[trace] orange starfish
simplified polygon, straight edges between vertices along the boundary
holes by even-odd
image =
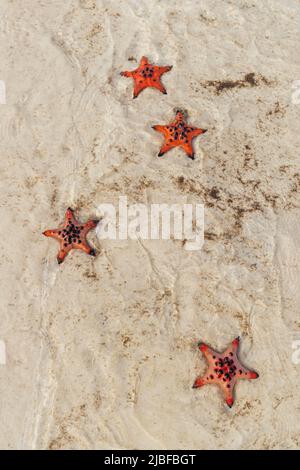
[[[121,72],[121,76],[129,77],[133,78],[134,82],[134,89],[133,98],[137,98],[137,97],[141,91],[148,87],[156,88],[163,93],[167,94],[166,90],[160,80],[162,75],[163,74],[171,70],[173,66],[156,66],[149,63],[147,57],[142,57],[138,68],[132,71],[127,71]]]
[[[75,219],[73,209],[68,208],[65,215],[65,220],[62,228],[60,229],[46,230],[42,235],[56,239],[60,244],[60,249],[57,256],[57,260],[59,264],[63,262],[70,250],[75,249],[79,249],[92,256],[96,256],[96,253],[94,249],[90,247],[86,239],[87,233],[98,225],[99,220],[90,220],[86,223],[82,224]]]
[[[189,158],[194,159],[194,153],[192,145],[192,140],[197,136],[206,132],[206,129],[197,128],[189,126],[185,120],[184,115],[181,111],[177,111],[176,115],[175,120],[168,125],[158,125],[152,126],[153,129],[163,134],[165,138],[165,142],[163,146],[162,146],[158,155],[160,157],[173,148],[179,146],[185,151]]]
[[[226,402],[229,407],[232,407],[234,400],[233,392],[237,380],[242,379],[255,379],[259,377],[258,373],[248,369],[241,364],[238,358],[238,354],[239,338],[236,338],[228,348],[223,353],[219,353],[210,348],[204,343],[199,343],[199,348],[207,359],[208,363],[208,368],[206,372],[203,376],[196,379],[192,388],[198,388],[211,383],[215,383],[222,389]]]

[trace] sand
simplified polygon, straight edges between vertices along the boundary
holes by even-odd
[[[0,104],[1,311],[0,338],[7,354],[0,364],[0,448],[11,449],[295,449],[300,447],[300,365],[293,355],[300,336],[300,203],[299,196],[300,104],[296,98],[295,81],[300,80],[299,31],[299,0],[176,1],[40,0],[0,0],[0,78],[6,85],[6,104]],[[100,203],[117,203],[120,195],[126,195],[130,203],[175,202],[203,203],[205,207],[205,243],[201,251],[187,252],[180,240],[99,240],[94,230],[89,239],[99,253],[95,259],[74,251],[60,267],[56,262],[57,244],[40,233],[61,223],[66,207],[72,206],[81,220],[100,216]],[[205,360],[197,349],[199,339],[222,351],[234,337],[241,336],[240,359],[260,374],[259,380],[240,382],[236,389],[236,402],[232,409],[227,408],[217,387],[209,386],[193,391],[194,378],[205,370]],[[150,128],[153,124],[170,122],[177,107],[187,110],[190,123],[209,131],[195,141],[196,160],[192,162],[177,148],[160,159],[156,157],[162,137]],[[132,101],[132,81],[119,75],[120,71],[134,69],[143,54],[159,65],[173,65],[173,69],[162,78],[168,92],[167,96],[149,88]]]

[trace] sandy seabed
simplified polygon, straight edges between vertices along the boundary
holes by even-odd
[[[6,104],[0,104],[1,313],[0,339],[7,351],[0,367],[0,447],[6,449],[294,449],[300,447],[300,367],[293,348],[300,339],[300,200],[299,196],[300,104],[295,87],[300,79],[299,28],[300,1],[294,0],[109,1],[105,0],[0,0],[0,79],[6,84]],[[89,238],[100,254],[94,259],[80,252],[72,253],[61,267],[56,264],[57,243],[40,235],[44,229],[56,227],[70,205],[82,220],[100,215],[98,208],[102,202],[118,203],[119,195],[127,195],[129,203],[203,203],[205,207],[205,243],[201,251],[187,252],[181,241],[99,240],[94,230]],[[234,337],[241,336],[240,356],[245,364],[261,373],[257,381],[241,381],[236,388],[236,401],[232,409],[227,409],[217,386],[191,389],[195,377],[205,371],[205,360],[197,349],[199,339],[222,351]],[[162,139],[150,126],[171,121],[176,107],[187,109],[190,124],[209,129],[205,136],[195,139],[196,161],[190,160],[177,148],[160,159],[156,157]],[[162,77],[168,92],[167,96],[149,88],[132,101],[132,81],[119,76],[120,70],[133,70],[143,54],[159,65],[173,65],[173,70]]]

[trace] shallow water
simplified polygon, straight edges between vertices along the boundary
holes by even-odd
[[[295,342],[300,339],[300,266],[299,151],[300,147],[299,120],[300,109],[295,81],[300,80],[299,34],[299,1],[254,0],[220,1],[147,1],[41,0],[21,2],[2,0],[0,24],[0,78],[6,85],[6,104],[0,104],[0,216],[3,236],[1,240],[1,311],[0,338],[6,345],[6,364],[0,364],[0,448],[117,449],[299,448],[300,422],[299,386],[300,366],[293,358]],[[179,240],[98,240],[95,231],[88,238],[100,253],[95,259],[74,251],[60,267],[56,262],[57,244],[41,235],[45,229],[57,227],[68,205],[74,207],[81,221],[100,216],[99,205],[104,202],[117,204],[120,195],[126,195],[130,203],[205,203],[205,244],[201,251],[187,252]],[[205,361],[196,347],[199,339],[222,351],[238,335],[242,337],[240,359],[260,373],[258,381],[240,382],[236,389],[236,402],[232,410],[226,409],[220,391],[212,385],[193,391],[194,378],[205,370]],[[176,107],[187,110],[190,123],[209,131],[195,140],[196,161],[189,159],[177,148],[160,159],[156,156],[163,139],[150,126],[171,121]],[[132,81],[119,76],[120,71],[134,69],[143,54],[153,63],[174,66],[162,79],[168,92],[167,96],[149,88],[132,101]]]

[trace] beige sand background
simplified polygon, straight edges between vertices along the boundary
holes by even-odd
[[[0,365],[0,447],[7,449],[125,449],[300,448],[300,364],[292,363],[293,341],[300,338],[300,221],[299,192],[300,106],[293,97],[293,83],[300,79],[299,30],[300,1],[296,0],[109,1],[105,0],[0,0],[0,79],[6,82],[6,104],[0,104],[1,311],[0,338],[6,345],[6,365]],[[44,229],[56,227],[70,204],[82,220],[101,215],[97,207],[104,202],[117,203],[119,195],[127,195],[129,202],[188,202],[205,204],[205,244],[201,252],[187,252],[180,241],[99,241],[94,231],[89,239],[100,252],[96,260],[76,251],[59,267],[56,262],[57,243],[40,235]],[[193,381],[206,367],[196,345],[200,339],[221,350],[238,334],[242,337],[240,359],[261,373],[259,380],[238,384],[234,408],[227,409],[216,386],[192,390]],[[156,157],[162,139],[150,126],[171,120],[175,106],[187,109],[191,124],[209,129],[206,135],[195,140],[196,161],[189,160],[180,150],[174,150],[161,159]],[[173,70],[162,78],[169,94],[165,96],[150,88],[132,101],[132,81],[119,76],[119,71],[134,68],[142,55],[160,65],[173,65]]]

